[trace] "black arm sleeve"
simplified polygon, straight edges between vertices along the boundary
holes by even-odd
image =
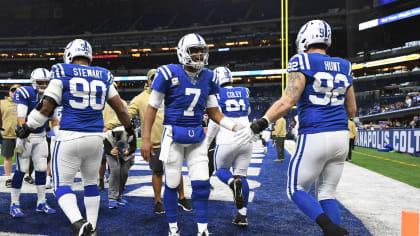
[[[111,143],[106,139],[104,139],[104,147],[106,154],[111,155],[112,155],[111,152],[111,151],[113,148]]]

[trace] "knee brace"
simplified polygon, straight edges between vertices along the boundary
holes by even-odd
[[[38,185],[45,185],[46,183],[46,171],[42,172],[35,170],[35,184]]]
[[[41,172],[45,172],[47,169],[47,157],[40,157],[42,158],[37,158],[35,162],[35,158],[34,161],[34,169],[37,171]]]
[[[193,190],[191,196],[194,204],[197,221],[199,223],[207,223],[208,221],[208,201],[210,193],[210,187],[209,180],[205,181],[191,181],[192,189]]]
[[[16,170],[13,176],[12,181],[12,188],[15,188],[20,189],[22,185],[23,180],[25,173],[26,172],[23,172]]]
[[[86,197],[90,197],[99,196],[99,190],[97,185],[86,185],[88,186],[84,186],[84,196]]]
[[[165,182],[168,187],[174,189],[178,187],[180,183],[181,173],[179,170],[175,169],[168,168],[170,169],[165,169]]]

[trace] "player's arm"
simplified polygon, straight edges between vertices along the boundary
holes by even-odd
[[[237,131],[237,124],[229,118],[225,117],[223,113],[219,110],[217,99],[215,94],[210,94],[207,99],[206,104],[207,109],[206,110],[209,117],[212,120],[217,124],[218,124],[222,127],[232,131]]]
[[[351,85],[347,90],[347,92],[344,103],[345,108],[348,118],[352,118],[356,116],[357,107],[356,102],[354,90],[353,86]]]
[[[160,92],[156,90],[152,90],[151,95],[149,99],[149,103],[144,116],[144,127],[142,131],[142,136],[141,153],[143,157],[146,161],[150,161],[150,154],[155,155],[153,148],[153,146],[151,140],[151,133],[152,127],[156,117],[156,114],[159,108],[160,107],[165,96],[165,94]]]
[[[209,148],[213,140],[216,136],[220,128],[220,126],[216,124],[213,120],[210,120],[208,126],[206,137],[207,143],[207,148]]]

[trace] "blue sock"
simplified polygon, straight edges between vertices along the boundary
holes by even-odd
[[[338,202],[334,199],[327,199],[325,200],[321,200],[320,203],[322,207],[322,208],[326,214],[335,224],[340,225],[341,221],[341,216],[337,203]]]
[[[292,199],[299,208],[304,213],[308,216],[315,221],[318,216],[324,212],[319,202],[314,198],[310,195],[304,191],[300,190],[296,191],[295,191],[292,197]]]
[[[191,195],[195,209],[196,219],[197,219],[197,223],[208,223],[208,201],[210,193],[210,187],[209,180],[205,181],[191,181],[192,189],[192,195]]]
[[[45,185],[46,183],[46,172],[41,172],[35,171],[35,184],[38,185]]]
[[[12,181],[12,188],[15,188],[20,189],[22,185],[23,180],[25,173],[23,172],[19,172],[21,171],[16,170],[13,176]]]
[[[233,176],[231,172],[229,171],[231,170],[225,169],[218,169],[216,172],[216,176],[223,182],[226,184],[228,184],[228,180],[232,178],[233,178]]]
[[[246,177],[241,177],[243,178],[240,178],[242,182],[242,192],[244,197],[245,205],[243,206],[247,207],[248,202],[249,198],[249,185]]]
[[[173,223],[177,222],[178,205],[178,187],[176,188],[172,188],[168,187],[165,183],[164,198],[164,206],[168,222],[169,223]]]

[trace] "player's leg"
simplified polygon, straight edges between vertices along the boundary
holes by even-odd
[[[107,160],[106,154],[104,151],[102,154],[101,164],[99,170],[99,191],[105,190],[104,189],[104,181],[106,168]]]
[[[149,164],[150,169],[153,171],[152,180],[152,184],[154,193],[155,203],[154,209],[154,213],[158,214],[162,214],[165,213],[161,198],[162,181],[163,169],[163,165],[162,161],[159,160],[160,148],[156,148],[154,149],[155,155],[151,154]]]
[[[45,195],[46,195],[46,178],[47,166],[48,148],[48,144],[44,137],[38,142],[33,144],[32,155],[32,159],[34,164],[35,176],[35,183],[37,190],[37,206],[36,211],[45,213],[50,214],[57,212],[48,206]]]
[[[107,155],[106,154],[107,162],[111,170],[111,173],[109,177],[108,198],[109,204],[109,208],[114,209],[118,208],[117,201],[119,196],[120,182],[120,165],[118,161],[118,157]]]
[[[47,165],[47,170],[46,185],[46,189],[48,189],[52,188],[51,179],[52,174],[51,173],[51,155],[52,147],[51,149],[52,144],[51,143],[53,142],[51,138],[47,136],[46,141],[47,139],[48,147]]]
[[[11,187],[12,181],[11,173],[12,171],[12,157],[15,149],[15,145],[16,143],[15,139],[3,139],[2,147],[1,150],[1,154],[4,158],[4,166],[6,179],[5,186],[9,188]]]
[[[193,208],[192,206],[185,197],[184,192],[184,186],[182,173],[181,172],[180,183],[180,184],[178,188],[178,206],[179,206],[185,211],[189,211],[193,210]]]
[[[249,185],[247,179],[247,172],[251,158],[252,154],[252,146],[248,145],[248,146],[237,147],[236,149],[238,153],[233,163],[233,170],[235,178],[241,180],[241,193],[243,196],[243,206],[240,208],[238,208],[238,213],[231,223],[242,226],[248,226],[247,213],[247,209],[249,197]]]
[[[71,187],[74,181],[74,178],[81,165],[81,159],[78,155],[79,152],[77,144],[78,144],[77,140],[69,140],[67,141],[56,141],[52,150],[52,163],[53,185],[59,205],[71,223],[72,224],[73,232],[78,232],[88,228],[89,224],[83,218],[78,207],[76,196]]]
[[[134,154],[133,154],[131,159],[125,160],[120,160],[121,167],[120,171],[121,175],[120,180],[120,187],[119,191],[118,202],[117,203],[121,205],[126,205],[128,202],[124,199],[122,197],[129,174],[129,171],[131,167],[134,163]]]
[[[192,198],[195,210],[196,218],[198,226],[198,231],[201,235],[203,232],[207,232],[208,216],[208,201],[210,193],[210,189],[208,169],[207,144],[204,142],[199,143],[191,145],[186,148],[185,154],[186,162],[188,167],[192,188]]]
[[[346,133],[339,132],[335,132],[330,134],[329,133],[331,142],[329,153],[329,161],[327,162],[316,183],[316,188],[315,190],[316,196],[326,214],[335,224],[340,225],[341,221],[341,215],[335,198],[336,190],[338,184],[341,177],[345,159],[349,150],[349,146],[347,144],[348,140],[348,136],[346,136]]]
[[[99,170],[100,165],[102,156],[103,139],[98,136],[89,136],[78,140],[79,154],[82,158],[82,162],[80,168],[81,174],[83,179],[84,187],[84,204],[85,204],[87,220],[91,223],[94,230],[96,230],[100,201],[98,186],[97,174]]]
[[[12,181],[11,195],[10,214],[13,218],[23,217],[24,215],[20,208],[20,201],[19,203],[21,189],[23,180],[24,177],[29,168],[30,154],[31,150],[27,150],[26,152],[20,153],[16,152],[16,169],[13,176]]]
[[[182,168],[184,153],[184,145],[172,142],[169,148],[169,152],[173,161],[164,163],[165,177],[164,204],[164,206],[167,218],[169,224],[169,228],[171,232],[178,232],[177,219],[178,214],[177,210],[178,194],[178,189],[182,172]],[[164,139],[172,137],[164,136]],[[161,142],[164,143],[165,141]]]

